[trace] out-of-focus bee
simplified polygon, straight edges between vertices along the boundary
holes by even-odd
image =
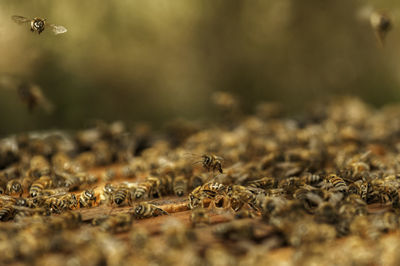
[[[334,227],[326,224],[320,224],[310,221],[303,220],[297,222],[289,229],[288,236],[288,240],[291,245],[297,247],[303,244],[318,243],[335,240],[336,236],[336,231]]]
[[[383,46],[387,33],[391,30],[393,26],[393,22],[390,14],[386,11],[375,11],[371,13],[370,18],[370,23],[372,27],[375,32],[377,39],[381,46]]]
[[[93,189],[90,189],[83,191],[80,196],[79,201],[79,206],[80,208],[87,207],[92,207],[95,203],[97,199],[95,193]]]
[[[152,204],[146,203],[148,202],[142,202],[135,205],[133,211],[134,211],[134,215],[137,219],[153,217],[161,215],[169,215],[167,212],[160,208]]]
[[[369,183],[362,180],[357,180],[357,181],[350,184],[349,187],[349,192],[354,194],[358,194],[361,198],[362,200],[367,201],[368,197],[368,193],[370,189],[370,187]]]
[[[193,227],[210,224],[210,218],[206,209],[202,208],[195,208],[197,209],[193,209],[191,212],[190,220]]]
[[[247,185],[251,187],[267,189],[276,188],[278,184],[278,179],[271,177],[265,177],[260,179],[247,182]]]
[[[14,218],[15,212],[16,212],[14,207],[13,204],[7,203],[9,204],[5,204],[0,207],[0,220],[3,221],[7,221]]]
[[[187,179],[183,176],[182,175],[174,178],[173,185],[173,190],[175,195],[181,197],[187,193],[187,183],[188,183]]]
[[[217,226],[213,232],[217,237],[228,240],[251,240],[255,239],[255,230],[254,225],[252,221],[244,220],[233,220],[233,221],[221,224]]]
[[[190,179],[190,185],[192,189],[193,189],[200,186],[204,184],[209,177],[208,174],[204,173],[203,174],[197,175],[193,175]]]
[[[304,174],[301,178],[302,182],[309,185],[315,185],[322,181],[322,179],[320,175],[316,174],[312,174],[308,172],[309,173]]]
[[[8,195],[17,196],[21,197],[23,193],[23,188],[21,184],[18,180],[13,179],[8,182],[6,188],[6,194]]]
[[[103,192],[101,196],[101,201],[107,204],[108,204],[112,203],[112,199],[113,195],[115,192],[117,188],[111,184],[109,183],[107,183],[103,188]]]
[[[331,174],[327,176],[327,180],[333,185],[333,191],[342,192],[346,192],[348,191],[348,187],[344,180],[338,176],[334,174]]]
[[[110,216],[104,221],[100,224],[101,229],[102,229],[109,232],[116,233],[127,231],[130,229],[133,219],[132,215],[128,213],[121,213],[114,215]]]
[[[36,32],[35,31],[39,34],[44,31],[45,27],[48,26],[51,28],[54,34],[61,34],[67,32],[66,28],[62,26],[53,24],[49,24],[45,21],[48,19],[44,19],[36,17],[32,19],[31,19],[21,16],[14,15],[12,18],[13,21],[19,24],[30,24],[30,29],[32,32]]]
[[[240,210],[243,206],[248,205],[246,206],[253,208],[251,209],[256,209],[256,205],[255,201],[256,197],[249,189],[243,186],[237,185],[233,185],[231,189],[232,190],[229,190],[227,194],[230,198],[230,207],[236,212]]]
[[[103,172],[101,177],[103,181],[107,181],[106,182],[113,180],[115,178],[116,174],[115,170],[111,168],[106,169],[104,172]]]
[[[39,178],[42,176],[46,176],[50,175],[51,171],[51,169],[50,165],[48,161],[44,156],[40,155],[36,155],[32,157],[30,161],[30,168],[29,173],[30,171],[30,176],[34,178]]]
[[[39,180],[34,181],[30,188],[29,193],[31,197],[35,197],[41,194],[41,191],[44,189],[50,188],[51,187],[53,183],[51,178],[48,176],[43,176],[38,179]]]
[[[53,111],[54,107],[53,105],[47,98],[44,94],[41,88],[37,85],[32,83],[26,82],[21,82],[17,88],[18,95],[21,101],[27,105],[30,112],[32,112],[37,106],[42,107],[45,111],[49,113]]]

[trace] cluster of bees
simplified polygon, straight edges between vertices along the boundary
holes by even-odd
[[[233,98],[221,106],[221,117],[229,117],[229,109],[233,110],[237,119],[221,120],[217,126],[200,126],[195,130],[186,130],[185,124],[179,124],[179,129],[190,133],[178,144],[168,132],[154,132],[148,126],[140,125],[129,131],[121,121],[109,124],[99,122],[93,128],[70,134],[63,132],[34,133],[11,136],[0,141],[0,227],[1,263],[20,261],[26,262],[87,265],[110,264],[210,265],[261,264],[276,263],[273,254],[287,249],[285,260],[301,265],[331,259],[323,251],[330,248],[332,254],[347,254],[342,264],[381,263],[383,259],[376,250],[371,254],[371,243],[377,243],[377,250],[389,245],[397,247],[400,243],[390,236],[398,234],[400,223],[399,216],[400,156],[400,109],[397,105],[375,110],[356,99],[345,98],[333,103],[313,107],[312,111],[292,118],[284,116],[280,107],[275,104],[259,104],[254,115],[246,116],[239,113],[237,103]],[[355,244],[358,248],[357,252],[342,251],[343,246],[350,250]],[[395,251],[390,256],[397,256]]]

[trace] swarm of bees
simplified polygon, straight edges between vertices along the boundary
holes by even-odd
[[[278,264],[277,257],[272,255],[283,247],[287,255],[280,258],[293,264],[338,263],[345,265],[396,263],[400,230],[400,181],[398,157],[400,138],[400,109],[375,110],[356,99],[346,98],[323,107],[318,121],[279,116],[251,115],[247,117],[242,116],[228,127],[224,126],[194,131],[180,144],[168,136],[137,127],[130,130],[122,123],[96,123],[94,127],[69,134],[62,132],[51,132],[24,134],[8,137],[0,141],[0,236],[1,263],[70,264],[142,264],[185,265]],[[196,154],[195,159],[188,158],[187,154]]]

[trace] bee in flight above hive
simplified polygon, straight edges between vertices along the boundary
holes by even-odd
[[[51,28],[54,34],[61,34],[67,32],[67,29],[63,26],[52,24],[48,24],[45,19],[40,18],[36,17],[31,19],[21,16],[20,16],[15,15],[11,17],[13,21],[19,24],[26,24],[30,23],[30,29],[32,32],[36,32],[35,31],[39,34],[44,31],[45,27],[47,26]]]

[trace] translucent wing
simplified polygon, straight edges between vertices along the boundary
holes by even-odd
[[[67,29],[63,26],[58,25],[50,24],[50,28],[51,27],[53,32],[57,35],[57,34],[61,34],[67,32]]]
[[[19,24],[28,23],[31,21],[31,20],[22,16],[19,16],[15,15],[11,17],[13,21]]]

